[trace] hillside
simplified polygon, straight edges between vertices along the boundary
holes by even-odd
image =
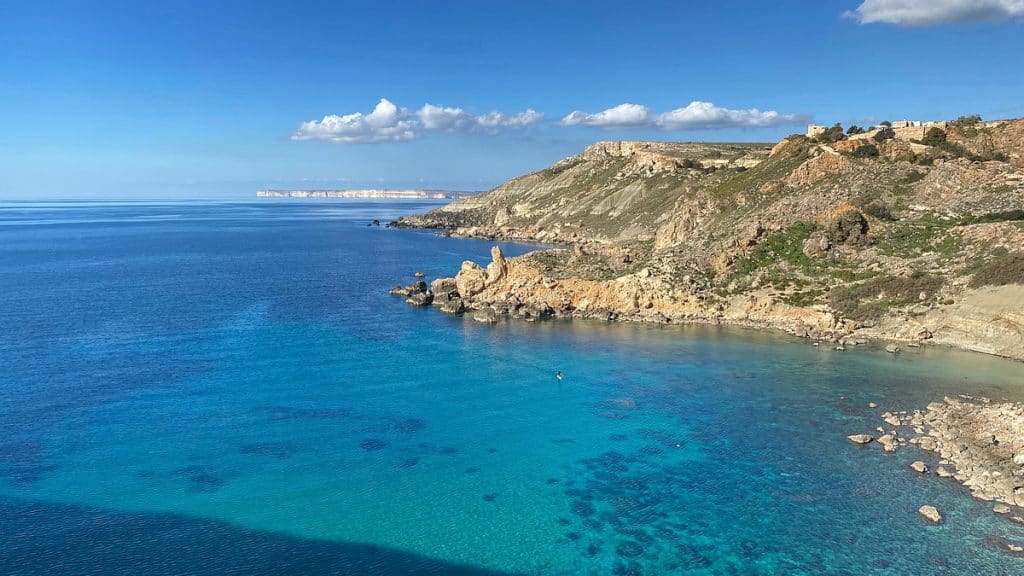
[[[944,128],[942,142],[867,138],[825,143],[794,135],[775,145],[601,142],[547,169],[520,177],[477,197],[460,200],[424,215],[400,219],[395,225],[440,228],[456,236],[533,240],[570,245],[506,261],[498,253],[489,273],[467,263],[458,277],[484,276],[445,292],[443,300],[456,299],[465,307],[515,315],[551,315],[662,322],[724,322],[776,327],[801,335],[851,345],[871,338],[938,342],[1010,357],[1024,357],[1024,119],[994,123],[954,122]]]

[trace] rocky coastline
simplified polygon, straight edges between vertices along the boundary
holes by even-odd
[[[1024,403],[994,403],[987,399],[957,398],[946,397],[943,402],[932,402],[924,409],[908,414],[887,415],[887,423],[898,422],[893,428],[902,437],[909,437],[907,443],[940,459],[935,474],[941,477],[951,477],[967,487],[977,499],[1004,504],[1012,509],[997,505],[997,512],[1010,514],[1024,524]]]
[[[914,473],[954,480],[968,489],[975,499],[993,503],[992,512],[1018,524],[1024,524],[1024,402],[993,402],[986,398],[974,398],[964,395],[958,398],[946,397],[940,402],[932,402],[923,410],[888,412],[881,413],[881,424],[876,430],[880,437],[863,433],[848,435],[849,442],[864,446],[875,444],[888,453],[904,449],[918,449],[933,461],[934,469],[922,460],[913,461],[909,467]],[[931,504],[923,504],[918,513],[931,524],[945,522],[941,511]],[[1024,555],[1024,546],[1010,542],[999,542],[1011,553]]]
[[[466,260],[455,277],[435,279],[429,287],[423,282],[391,288],[392,295],[405,297],[410,305],[433,305],[446,312],[458,314],[467,311],[492,311],[495,315],[524,319],[530,321],[547,318],[575,318],[665,324],[727,324],[779,329],[798,336],[831,341],[850,346],[866,343],[866,339],[846,337],[853,331],[826,311],[809,310],[749,297],[736,298],[728,303],[709,303],[694,280],[690,280],[682,289],[645,267],[632,274],[609,280],[557,279],[545,274],[521,258],[508,259],[496,245],[491,251],[492,261],[485,267]]]
[[[419,306],[434,305],[442,311],[453,314],[484,311],[491,318],[504,316],[532,321],[545,318],[581,319],[662,324],[695,324],[728,325],[774,330],[828,345],[840,352],[875,341],[888,342],[887,351],[898,354],[901,346],[942,345],[994,354],[1017,360],[1024,359],[1024,350],[1012,347],[996,350],[975,347],[979,341],[969,334],[951,338],[942,327],[909,315],[868,327],[840,316],[826,306],[797,306],[786,303],[770,290],[754,290],[724,298],[718,296],[699,273],[680,276],[672,268],[668,271],[651,262],[610,279],[596,280],[560,275],[557,269],[545,271],[537,264],[538,252],[515,258],[506,258],[499,247],[492,247],[492,261],[484,267],[467,260],[455,276],[392,289],[392,295],[405,297],[408,304]],[[587,248],[573,248],[578,253],[587,251],[613,252],[616,258],[629,261],[629,253],[615,247],[589,244]],[[977,321],[979,330],[993,331],[993,326]],[[1024,293],[1024,289],[1015,286],[1004,289]],[[1014,334],[1006,338],[1013,343]]]
[[[973,128],[953,121],[946,129],[952,146],[927,146],[901,140],[821,142],[794,135],[774,145],[617,142],[600,142],[545,169],[516,178],[485,193],[392,222],[388,226],[436,229],[448,236],[555,245],[511,260],[498,255],[489,263],[464,263],[449,285],[461,278],[459,290],[446,284],[431,290],[449,309],[492,310],[497,316],[587,318],[633,322],[730,324],[773,329],[831,344],[838,352],[874,339],[904,346],[943,345],[1024,361],[1024,119]]]

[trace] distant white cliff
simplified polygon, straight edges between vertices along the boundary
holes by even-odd
[[[371,189],[350,189],[346,190],[260,190],[256,192],[257,197],[268,198],[362,198],[385,199],[444,199],[459,198],[474,194],[469,192],[429,190],[417,190],[413,189],[403,190]]]

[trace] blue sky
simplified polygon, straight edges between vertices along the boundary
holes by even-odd
[[[1019,0],[888,0],[737,2],[516,2],[469,2],[5,2],[0,13],[0,197],[26,199],[49,197],[250,197],[261,187],[412,187],[484,189],[577,152],[592,141],[608,139],[771,141],[802,129],[806,121],[860,123],[900,118],[933,119],[977,113],[991,119],[1024,115],[1024,7]]]

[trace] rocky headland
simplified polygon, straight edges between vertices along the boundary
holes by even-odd
[[[839,351],[877,338],[908,345],[941,344],[1024,360],[1024,120],[985,123],[964,119],[947,124],[940,141],[912,142],[890,137],[825,142],[794,135],[774,145],[628,142],[601,142],[544,170],[520,177],[478,196],[461,199],[422,215],[401,218],[391,225],[440,229],[451,236],[538,241],[559,246],[508,259],[496,249],[486,267],[467,261],[453,278],[436,279],[413,304],[433,304],[453,314],[469,310],[534,319],[548,316],[663,323],[725,323],[780,329],[800,336],[833,342]]]

